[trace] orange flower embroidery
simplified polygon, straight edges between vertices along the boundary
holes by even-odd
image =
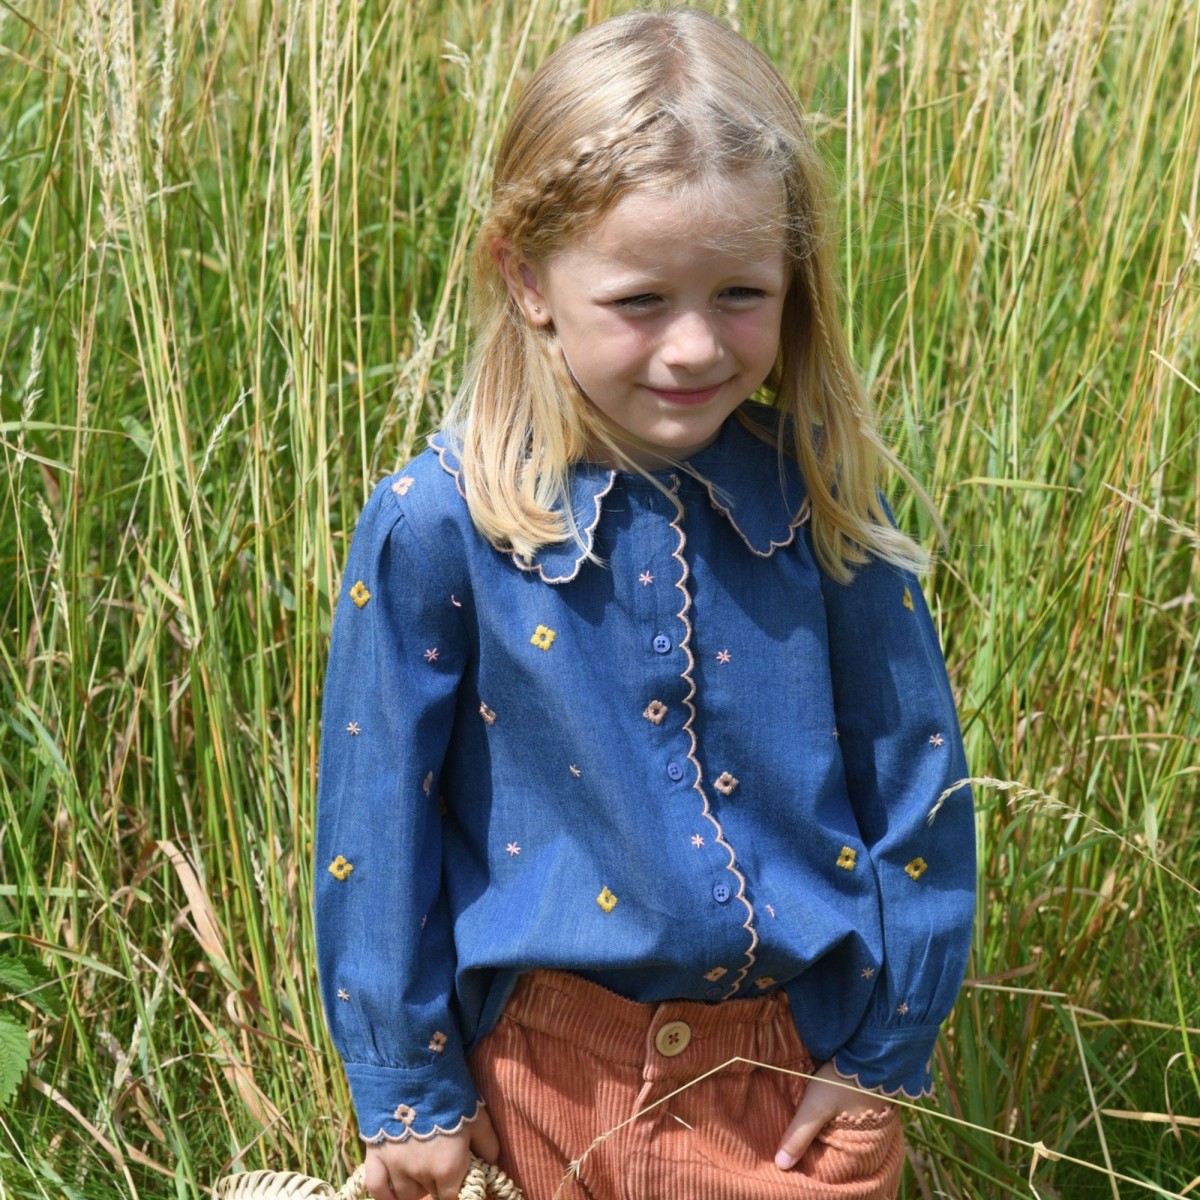
[[[855,868],[856,864],[857,853],[855,849],[844,845],[837,860],[837,866],[846,870],[851,871]]]
[[[417,1115],[414,1109],[407,1105],[401,1104],[396,1109],[393,1115],[394,1119],[398,1120],[407,1127],[411,1126]]]
[[[392,490],[395,494],[402,496],[406,494],[414,484],[415,480],[411,477],[405,476],[393,483]]]
[[[428,1046],[429,1050],[439,1053],[443,1052],[447,1042],[447,1037],[442,1031],[437,1031],[433,1034]]]
[[[481,702],[479,711],[482,718],[487,725],[493,725],[496,720],[496,713],[485,702]]]
[[[660,701],[656,699],[651,701],[643,712],[643,717],[655,725],[661,724],[668,710],[667,706]]]
[[[915,881],[919,879],[925,872],[928,868],[928,865],[922,857],[917,857],[907,864],[905,868],[906,873]]]
[[[738,780],[727,771],[721,774],[714,782],[714,787],[724,795],[727,796],[731,794],[738,785]]]
[[[328,868],[329,873],[333,875],[338,881],[345,881],[354,870],[354,866],[341,855],[338,855],[330,864]]]
[[[609,913],[614,909],[617,903],[617,897],[605,886],[596,899],[597,904],[601,907],[604,912]]]
[[[349,594],[354,603],[361,609],[370,601],[371,594],[362,580],[358,580],[350,590]]]
[[[548,651],[551,647],[556,637],[556,632],[546,626],[539,624],[530,639],[531,644],[544,651]]]
[[[910,611],[914,611],[914,603],[910,589],[906,586],[903,592],[902,602],[905,608]]]
[[[711,982],[715,982],[721,979],[727,972],[726,968],[718,966],[705,973],[705,978]]]
[[[763,976],[754,980],[755,986],[760,990],[765,990],[775,985],[776,981],[772,976]]]

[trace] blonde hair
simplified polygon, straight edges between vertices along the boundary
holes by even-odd
[[[813,544],[822,568],[844,583],[871,555],[910,570],[925,565],[925,552],[890,523],[877,490],[883,461],[898,469],[927,506],[929,501],[879,440],[841,330],[823,164],[804,127],[795,97],[764,54],[719,20],[693,9],[632,13],[606,20],[569,40],[538,69],[518,100],[497,155],[490,206],[473,247],[471,303],[475,337],[463,387],[446,421],[459,444],[464,491],[475,524],[490,541],[528,560],[542,546],[577,537],[569,504],[571,467],[597,442],[616,450],[612,435],[572,381],[552,326],[532,327],[511,295],[494,253],[499,243],[525,262],[546,262],[632,192],[724,191],[724,185],[750,173],[779,179],[786,199],[785,240],[792,275],[784,305],[778,362],[765,387],[771,403],[793,419],[779,422],[777,445],[798,462],[808,490]]]

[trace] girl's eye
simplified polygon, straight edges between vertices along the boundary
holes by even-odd
[[[766,294],[760,289],[740,286],[726,289],[721,293],[721,299],[728,302],[739,303],[761,299]]]
[[[658,295],[649,293],[621,298],[613,302],[616,308],[629,312],[639,312],[648,310],[661,299]]]

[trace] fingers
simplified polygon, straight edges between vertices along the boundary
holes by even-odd
[[[829,1117],[814,1105],[808,1105],[808,1093],[786,1130],[775,1157],[775,1164],[782,1170],[789,1170],[802,1158],[820,1130],[827,1122]]]
[[[480,1109],[477,1118],[472,1122],[470,1144],[473,1151],[486,1162],[495,1163],[499,1156],[499,1141],[486,1109]]]
[[[364,1185],[372,1200],[394,1200],[394,1193],[391,1186],[387,1169],[382,1159],[375,1156],[368,1155],[365,1164]]]

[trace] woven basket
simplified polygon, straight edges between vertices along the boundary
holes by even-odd
[[[327,1182],[294,1172],[278,1172],[261,1170],[224,1177],[215,1184],[215,1195],[221,1200],[370,1200],[364,1181],[364,1166],[359,1166],[339,1190]],[[459,1195],[459,1200],[485,1200],[489,1195],[499,1200],[523,1200],[522,1193],[503,1171],[473,1155],[471,1165]]]

